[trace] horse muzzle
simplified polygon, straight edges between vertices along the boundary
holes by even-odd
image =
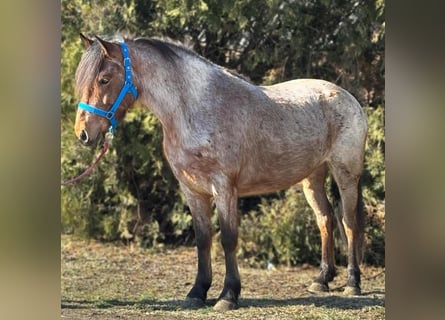
[[[85,146],[95,146],[103,140],[103,136],[102,138],[100,133],[99,132],[96,136],[92,136],[84,129],[82,129],[79,134],[78,137],[79,141]]]

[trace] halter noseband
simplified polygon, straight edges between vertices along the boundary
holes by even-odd
[[[123,86],[118,96],[109,111],[104,110],[88,104],[83,102],[78,103],[78,107],[87,111],[106,118],[110,121],[110,126],[109,131],[112,133],[117,126],[118,123],[115,117],[115,113],[124,98],[127,93],[133,94],[134,98],[137,99],[137,90],[135,86],[132,81],[131,60],[129,56],[128,49],[125,43],[123,41],[120,45],[122,49],[123,58],[125,73],[125,81]]]

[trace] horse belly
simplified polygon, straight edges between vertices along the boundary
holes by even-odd
[[[324,161],[324,157],[322,153],[312,153],[311,157],[307,155],[303,157],[296,155],[284,155],[273,157],[271,161],[267,161],[263,158],[242,168],[239,175],[238,186],[237,185],[240,196],[246,196],[269,193],[289,188],[305,178]]]

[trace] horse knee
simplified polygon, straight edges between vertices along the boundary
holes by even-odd
[[[238,243],[237,234],[229,233],[231,234],[229,234],[222,232],[221,237],[221,243],[225,251],[231,252],[235,250],[237,246]]]
[[[220,219],[221,235],[221,243],[225,251],[230,252],[234,251],[236,249],[238,242],[238,224],[237,217],[235,218],[232,217],[232,219]]]
[[[210,230],[195,230],[195,239],[198,250],[199,249],[205,250],[210,249],[212,240],[212,231]]]

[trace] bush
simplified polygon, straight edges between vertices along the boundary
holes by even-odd
[[[385,264],[385,170],[385,123],[384,125],[385,115],[383,105],[376,108],[365,108],[368,118],[368,134],[366,146],[365,161],[365,168],[362,179],[363,187],[363,196],[366,215],[365,225],[366,243],[363,261],[368,264],[377,265],[381,266]]]
[[[241,216],[239,255],[251,264],[264,267],[270,262],[276,264],[294,265],[298,263],[308,262],[319,263],[320,259],[320,235],[315,221],[315,217],[311,209],[307,204],[303,194],[295,188],[291,188],[285,192],[278,193],[277,196],[271,199],[263,198],[258,211],[251,211]]]

